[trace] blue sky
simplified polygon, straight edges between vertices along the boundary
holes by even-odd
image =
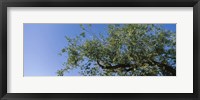
[[[62,64],[67,60],[65,56],[61,56],[57,54],[60,53],[62,48],[67,45],[67,40],[66,42],[65,36],[71,37],[75,37],[75,36],[80,34],[82,31],[80,27],[80,24],[24,24],[24,76],[57,76],[56,71],[63,68]],[[108,29],[106,24],[96,24],[92,25],[93,32],[98,32],[105,33],[107,29]],[[164,28],[174,31],[176,31],[176,24],[164,24]],[[74,76],[78,75],[76,70],[65,74],[67,76]]]

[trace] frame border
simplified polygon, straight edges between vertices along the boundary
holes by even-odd
[[[57,99],[61,100],[63,99],[80,100],[89,99],[93,100],[104,99],[108,100],[117,99],[122,99],[151,100],[161,100],[159,99],[168,100],[199,100],[200,98],[199,93],[199,87],[200,79],[198,79],[200,74],[200,67],[199,69],[200,62],[198,62],[200,56],[199,52],[200,48],[199,44],[200,44],[200,8],[200,0],[144,0],[94,0],[40,0],[0,0],[0,56],[0,98],[3,100],[33,100],[38,99],[36,100],[42,99],[40,100],[49,99]],[[7,93],[7,7],[193,7],[193,63],[193,93],[122,93],[67,93]]]

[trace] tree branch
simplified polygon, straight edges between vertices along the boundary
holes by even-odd
[[[152,66],[158,65],[157,66],[162,68],[163,72],[167,73],[165,72],[169,73],[173,76],[176,76],[176,69],[172,68],[173,67],[166,64],[161,63],[154,61],[151,62],[150,60],[149,62],[145,62]],[[118,64],[114,66],[106,66],[99,63],[101,62],[97,61],[97,63],[101,68],[106,69],[113,69],[122,68],[131,67],[134,65],[128,64]],[[130,70],[126,70],[129,71],[133,69],[133,68],[128,69]],[[166,69],[166,72],[165,71]]]
[[[172,76],[176,76],[176,69],[172,68],[173,67],[166,64],[161,63],[154,61],[150,62],[148,62],[149,64],[154,66],[155,65],[159,65],[157,66],[162,68],[162,70],[166,70],[167,72],[172,74]],[[152,62],[153,62],[153,63],[152,64]],[[154,63],[156,64],[153,64]]]
[[[120,68],[131,67],[131,65],[129,64],[118,64],[114,66],[105,66],[99,63],[99,61],[97,61],[97,64],[104,69],[113,69]]]

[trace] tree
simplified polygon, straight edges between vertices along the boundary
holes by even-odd
[[[58,75],[62,76],[64,72],[67,72],[74,69],[78,69],[81,75],[92,76],[176,76],[176,33],[165,29],[162,25],[152,24],[112,24],[108,25],[108,31],[106,34],[96,33],[90,31],[93,26],[89,24],[90,25],[80,25],[83,31],[80,35],[75,37],[76,38],[65,37],[67,41],[68,45],[62,49],[61,55],[66,54],[67,56],[65,64],[63,69],[58,70]]]

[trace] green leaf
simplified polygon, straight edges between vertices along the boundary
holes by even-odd
[[[61,51],[62,51],[62,53],[66,52],[66,49],[63,48]]]
[[[83,37],[85,37],[85,32],[82,32],[80,35]]]
[[[90,24],[87,25],[91,28],[92,25]]]
[[[84,27],[81,23],[80,25],[81,29],[84,30],[86,29]]]

